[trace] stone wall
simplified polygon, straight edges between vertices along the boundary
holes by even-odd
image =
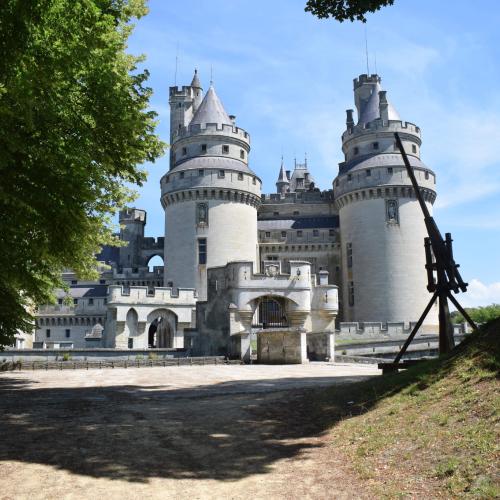
[[[307,362],[306,332],[279,330],[275,331],[271,330],[266,330],[261,332],[257,336],[257,357],[259,363],[272,364],[298,364]]]

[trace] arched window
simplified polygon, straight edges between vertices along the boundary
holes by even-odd
[[[138,315],[135,309],[131,308],[127,313],[126,320],[126,332],[128,337],[134,336],[137,335],[138,331]]]

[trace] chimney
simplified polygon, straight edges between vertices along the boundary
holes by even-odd
[[[347,111],[346,109],[346,124],[347,130],[351,131],[354,126],[353,111],[352,109],[348,109]]]
[[[388,103],[386,93],[388,92],[384,91],[379,91],[379,115],[383,123],[387,123],[389,121],[388,110]]]

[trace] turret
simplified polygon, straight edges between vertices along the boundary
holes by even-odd
[[[169,92],[170,118],[170,143],[173,143],[179,131],[190,123],[203,98],[203,91],[198,76],[196,68],[194,74],[191,85],[185,85],[180,88],[176,86],[170,87]]]
[[[277,182],[276,183],[277,193],[280,194],[284,194],[289,191],[289,187],[290,183],[287,173],[288,171],[284,171],[283,157],[282,157],[280,170]]]
[[[435,175],[420,159],[421,136],[419,127],[411,123],[402,121],[381,87],[381,78],[377,75],[362,75],[354,81],[354,98],[359,118],[355,125],[352,110],[347,110],[346,129],[342,136],[342,147],[346,160],[339,164],[339,173],[333,183],[335,202],[339,212],[342,253],[343,289],[343,316],[346,321],[404,322],[417,321],[429,299],[426,287],[424,240],[426,233],[424,221],[401,156],[395,144],[394,131],[399,133],[430,211],[436,196]],[[435,311],[428,316],[427,324],[437,324]]]
[[[314,180],[308,169],[307,158],[306,156],[303,163],[298,163],[295,159],[294,165],[294,169],[291,175],[289,188],[290,192],[302,192],[307,191],[313,187],[314,187]]]
[[[127,208],[119,212],[120,236],[120,240],[128,243],[127,245],[119,248],[120,267],[138,267],[140,264],[140,251],[144,235],[144,230],[146,222],[146,211],[135,208]]]
[[[203,98],[203,92],[199,78],[197,73],[197,69],[195,69],[194,75],[191,83],[191,87],[193,90],[194,97],[193,104],[193,110],[195,113],[201,103]]]

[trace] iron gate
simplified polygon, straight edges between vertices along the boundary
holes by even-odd
[[[266,329],[271,328],[280,328],[289,326],[282,303],[275,299],[270,297],[265,297],[260,300],[258,311],[255,317],[257,322],[251,327]]]

